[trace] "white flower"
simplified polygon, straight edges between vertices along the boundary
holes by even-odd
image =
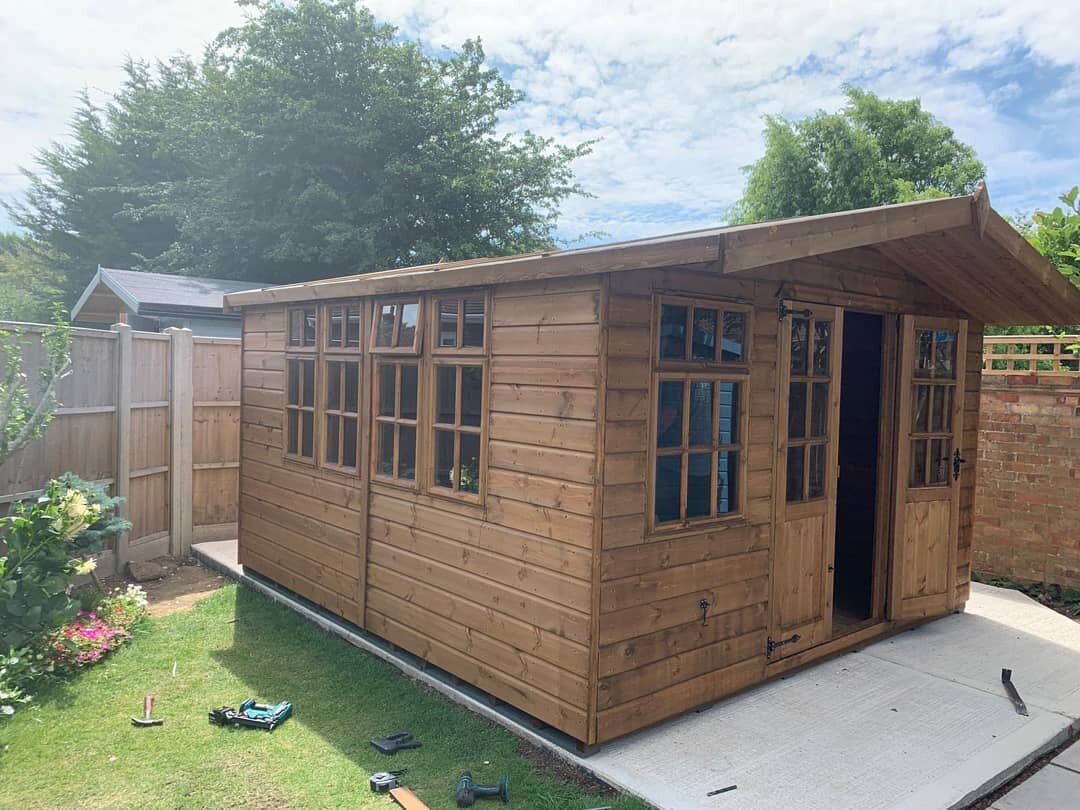
[[[88,575],[97,568],[97,559],[91,558],[79,562],[75,569],[75,573],[78,575]]]

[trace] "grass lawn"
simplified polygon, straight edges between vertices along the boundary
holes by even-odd
[[[5,808],[112,807],[153,808],[256,807],[395,808],[389,797],[370,793],[367,776],[378,770],[409,768],[404,781],[431,808],[454,808],[453,787],[462,770],[471,770],[478,782],[494,782],[501,773],[511,776],[511,807],[570,810],[609,805],[620,810],[648,807],[637,800],[615,795],[594,795],[531,760],[518,738],[402,676],[395,668],[317,629],[286,608],[248,590],[230,584],[188,610],[153,620],[126,649],[69,683],[36,696],[35,703],[0,724],[0,806]],[[274,732],[211,727],[206,712],[219,705],[237,705],[249,695],[265,701],[292,700],[295,715]],[[412,730],[424,747],[386,758],[370,747],[369,738],[400,729]],[[155,712],[167,720],[161,728],[133,728],[130,722],[147,692],[157,695]],[[476,803],[479,809],[503,806],[489,800]]]

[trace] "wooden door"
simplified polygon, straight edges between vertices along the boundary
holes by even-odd
[[[889,615],[895,619],[912,619],[944,613],[953,607],[959,516],[959,467],[965,460],[965,448],[961,447],[966,320],[908,316],[902,319],[898,421],[897,483],[891,592]]]
[[[779,366],[778,451],[774,492],[774,537],[772,567],[768,660],[775,662],[827,640],[831,635],[834,542],[842,332],[842,308],[785,301],[782,320]]]

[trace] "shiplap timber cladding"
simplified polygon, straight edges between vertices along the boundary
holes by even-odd
[[[193,338],[184,330],[161,334],[134,331],[123,324],[111,330],[73,329],[70,372],[57,387],[60,408],[45,434],[0,469],[0,503],[5,508],[18,499],[35,496],[48,480],[70,470],[85,479],[100,482],[125,499],[122,509],[133,528],[101,556],[102,570],[121,570],[126,562],[170,553],[186,554],[192,540],[235,537],[238,505],[240,343],[239,339]],[[42,355],[40,343],[41,325],[5,324],[0,327],[25,332],[24,360],[29,379],[35,379]],[[175,433],[184,413],[191,421],[191,434],[179,438]],[[192,458],[174,459],[174,443],[179,441],[181,449],[192,448]],[[177,345],[190,346],[190,351],[177,360]],[[190,494],[179,500],[172,494],[178,489]]]
[[[1043,313],[1047,322],[1078,308],[1080,297],[991,211],[984,190],[971,197],[648,239],[616,246],[426,266],[239,294],[228,302],[244,310],[240,476],[241,560],[250,567],[587,744],[606,742],[867,640],[963,606],[969,590],[982,322]],[[374,477],[369,432],[374,419],[371,348],[362,351],[361,462],[352,476],[284,457],[286,311],[360,303],[367,333],[377,301],[419,297],[430,312],[419,323],[439,328],[429,309],[442,297],[483,296],[487,304],[486,347],[467,361],[485,366],[480,493],[461,498],[428,487],[432,472],[434,335],[421,336],[417,484]],[[822,455],[835,467],[842,408],[842,316],[848,311],[880,314],[882,382],[872,544],[875,556],[869,619],[837,629],[832,600],[836,485],[787,504],[789,450],[804,447],[789,440],[792,392],[816,375],[793,366],[791,316],[836,324],[825,421]],[[657,458],[694,453],[685,418],[683,444],[658,446],[658,387],[663,379],[740,383],[739,417],[716,415],[739,425],[739,441],[709,439],[717,460],[737,444],[737,496],[710,494],[710,516],[691,520],[683,488],[678,521],[659,515],[654,480]],[[958,507],[943,509],[945,491],[909,486],[905,445],[924,440],[900,419],[912,414],[913,370],[901,379],[901,359],[916,357],[909,315],[957,337],[964,392],[950,429],[968,463],[946,490]],[[660,358],[658,313],[666,300],[745,316],[744,362]],[[780,315],[781,300],[797,314]]]

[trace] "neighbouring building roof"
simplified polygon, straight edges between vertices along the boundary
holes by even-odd
[[[229,280],[155,273],[99,267],[96,273],[73,308],[71,316],[73,321],[97,320],[96,298],[116,296],[134,315],[147,316],[186,314],[222,315],[224,311],[224,296],[229,293],[250,289],[260,282]]]
[[[414,292],[423,290],[496,284],[674,265],[708,263],[717,274],[748,278],[770,265],[859,248],[872,250],[983,322],[994,324],[1065,324],[1080,321],[1080,291],[1067,280],[991,207],[985,184],[970,195],[736,226],[729,226],[578,249],[441,263],[228,294],[226,308],[263,304]],[[812,280],[813,264],[799,266]]]

